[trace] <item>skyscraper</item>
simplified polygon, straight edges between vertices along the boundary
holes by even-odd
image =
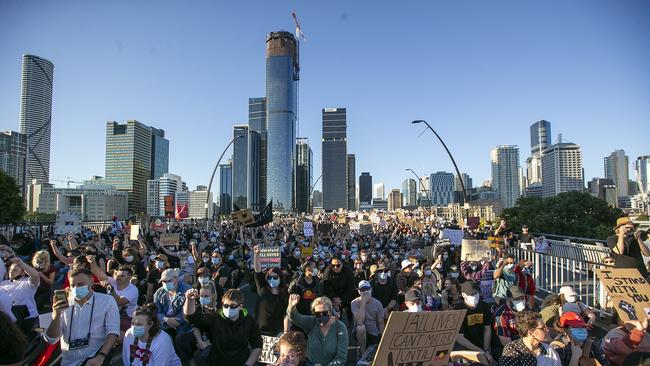
[[[219,204],[220,210],[219,215],[229,215],[232,211],[232,180],[233,176],[232,171],[232,162],[231,160],[224,164],[219,164],[220,178],[220,195]]]
[[[251,140],[249,177],[251,208],[257,211],[261,210],[266,204],[267,200],[266,197],[267,145],[267,141],[266,98],[249,98],[249,130],[251,133]],[[253,136],[256,132],[258,137]]]
[[[297,162],[296,171],[296,211],[299,213],[305,213],[310,212],[310,198],[312,182],[313,162],[312,151],[310,147],[308,138],[297,138],[296,141]]]
[[[233,204],[242,209],[248,208],[248,202],[247,198],[248,194],[248,168],[249,162],[248,158],[249,146],[249,139],[248,126],[244,125],[237,125],[233,127],[233,137],[239,137],[234,140],[232,163],[232,175],[233,179],[232,186],[232,196]]]
[[[514,206],[516,201],[520,195],[519,172],[519,151],[517,146],[513,145],[498,145],[491,152],[492,189],[498,193],[503,208],[508,208]]]
[[[164,174],[169,172],[169,141],[165,138],[165,134],[164,130],[151,127],[151,149],[152,153],[151,164],[151,175],[150,179],[157,179],[163,176]]]
[[[383,182],[380,182],[373,185],[374,193],[373,200],[375,199],[384,200],[386,199],[385,192],[385,186]]]
[[[26,174],[27,168],[27,135],[13,131],[0,132],[0,170],[14,179],[20,190],[20,194],[24,199],[27,187],[27,178]]]
[[[322,173],[323,209],[327,211],[336,210],[340,208],[347,208],[348,201],[347,182],[347,158],[346,119],[346,108],[326,108],[322,110]]]
[[[206,214],[205,205],[208,200],[208,218],[212,218],[213,212],[212,208],[213,204],[212,193],[210,193],[209,200],[207,194],[208,194],[206,186],[197,186],[196,190],[189,192],[189,218],[198,219],[206,219]]]
[[[645,195],[650,194],[650,181],[648,175],[650,171],[650,155],[646,155],[637,157],[635,164],[635,169],[636,181],[639,193]]]
[[[173,197],[174,209],[178,203],[176,199],[178,192],[187,192],[187,186],[185,182],[183,182],[180,176],[175,174],[166,173],[156,179],[148,180],[147,185],[147,214],[154,216],[165,214],[165,197]]]
[[[294,207],[295,151],[296,127],[298,112],[297,95],[299,75],[298,50],[297,43],[293,35],[285,31],[268,33],[266,40],[266,108],[267,146],[266,161],[267,165],[266,174],[266,199],[274,201],[274,210],[284,212],[292,211]]]
[[[527,168],[527,184],[542,183],[542,155],[544,150],[551,145],[551,123],[545,120],[541,120],[534,123],[530,126],[531,152],[531,156],[526,160]]]
[[[348,199],[348,203],[347,210],[357,210],[356,189],[356,172],[355,168],[356,162],[356,158],[354,154],[347,154],[347,185]]]
[[[22,77],[19,124],[20,132],[27,135],[27,180],[39,179],[46,183],[49,181],[52,104],[53,78],[53,63],[43,58],[33,55],[25,54],[22,60]]]
[[[447,205],[453,202],[455,182],[454,174],[442,171],[439,171],[430,175],[430,188],[431,192],[430,196],[432,205]]]
[[[608,156],[604,158],[604,174],[606,179],[611,179],[616,187],[617,195],[619,197],[624,197],[628,196],[629,165],[629,159],[623,150],[616,150]]]
[[[147,181],[152,175],[152,155],[152,132],[151,128],[136,120],[130,120],[123,124],[112,121],[107,122],[106,131],[106,153],[105,178],[106,184],[113,185],[116,189],[128,192],[129,212],[135,214],[146,212],[147,202],[146,203]]]
[[[359,178],[359,205],[361,206],[364,204],[369,206],[372,202],[373,194],[372,192],[373,188],[372,177],[369,172],[362,172]]]
[[[388,209],[391,210],[395,210],[401,208],[402,208],[403,204],[402,199],[402,194],[399,189],[392,189],[390,193],[389,192],[388,205]]]
[[[406,178],[402,183],[402,192],[401,190],[403,201],[403,206],[417,206],[417,184],[415,180],[410,178]]]
[[[559,142],[544,149],[542,160],[542,169],[543,177],[542,181],[544,197],[553,197],[560,193],[572,191],[583,191],[583,170],[580,146],[569,142]]]

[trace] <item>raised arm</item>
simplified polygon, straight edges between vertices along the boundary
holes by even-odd
[[[71,265],[72,264],[74,259],[72,258],[68,258],[64,256],[63,255],[60,250],[57,246],[55,240],[50,240],[50,246],[53,252],[58,259],[62,262],[67,265]]]

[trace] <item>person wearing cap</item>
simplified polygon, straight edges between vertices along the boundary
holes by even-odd
[[[516,313],[524,311],[526,308],[526,297],[522,290],[518,286],[514,285],[507,289],[507,299],[499,306],[495,309],[494,332],[499,338],[500,344],[505,347],[506,344],[519,337],[517,329]]]
[[[594,311],[585,304],[578,299],[578,295],[576,291],[570,286],[562,286],[559,291],[561,306],[559,310],[559,315],[560,315],[566,312],[574,312],[588,318],[587,326],[592,326],[595,322],[597,317]]]
[[[405,312],[423,312],[422,298],[421,291],[416,288],[412,288],[407,290],[404,296],[404,300]]]
[[[543,323],[539,314],[531,311],[522,311],[516,315],[515,321],[518,332],[522,337],[506,345],[499,360],[499,366],[533,366],[537,365],[550,366],[560,366],[565,365],[554,348],[545,343],[549,338],[549,334],[547,326]],[[573,364],[570,366],[577,366],[577,363]]]
[[[357,289],[359,293],[359,297],[355,298],[351,303],[351,309],[354,320],[355,335],[359,345],[361,354],[365,353],[366,347],[378,344],[384,329],[384,317],[385,311],[380,301],[372,297],[372,287],[370,281],[364,280],[358,283]]]
[[[372,287],[372,291],[373,297],[380,301],[384,310],[384,319],[387,319],[390,312],[394,310],[398,300],[398,290],[394,279],[389,276],[390,271],[384,263],[380,262],[372,273],[370,282]]]
[[[648,272],[643,260],[643,256],[650,256],[650,249],[644,243],[641,238],[641,233],[640,229],[635,232],[635,225],[629,217],[622,217],[617,219],[616,225],[614,229],[615,234],[607,238],[607,245],[612,251],[612,255],[615,260],[615,268],[637,268],[644,278],[648,278]]]
[[[152,302],[154,293],[161,287],[160,279],[161,275],[165,270],[169,268],[169,262],[167,256],[163,254],[159,254],[154,258],[153,263],[150,267],[146,278],[147,286],[146,298],[147,302]]]
[[[167,269],[162,273],[160,281],[163,286],[157,290],[153,297],[158,310],[158,318],[161,323],[161,329],[169,334],[174,338],[178,335],[185,334],[191,332],[191,328],[183,317],[182,309],[185,298],[184,293],[190,288],[185,282],[179,280],[179,269]]]
[[[465,281],[461,286],[461,294],[464,302],[455,305],[454,310],[466,310],[465,316],[456,341],[458,345],[471,351],[484,352],[487,358],[491,358],[490,352],[492,329],[493,320],[490,306],[486,303],[480,300],[480,296],[481,292],[478,284],[474,281]]]
[[[558,334],[550,345],[556,350],[564,364],[574,365],[583,364],[591,355],[592,341],[588,339],[588,332],[587,325],[580,314],[573,312],[564,312],[554,324],[554,329]]]
[[[619,366],[633,364],[628,357],[634,353],[650,353],[650,336],[648,333],[648,320],[640,321],[628,321],[609,331],[602,340],[599,348],[609,364],[613,366]]]

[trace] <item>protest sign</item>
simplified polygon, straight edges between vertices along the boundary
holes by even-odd
[[[461,245],[463,238],[464,234],[463,230],[445,229],[443,231],[443,238],[447,238],[449,239],[451,244],[457,246]]]
[[[338,223],[341,224],[346,224],[347,222],[347,220],[345,216],[342,216],[338,218]]]
[[[473,230],[478,228],[480,224],[480,218],[478,217],[468,217],[467,220],[467,225],[470,230]]]
[[[275,345],[278,341],[280,337],[273,337],[262,335],[263,344],[262,351],[258,359],[258,362],[266,364],[275,364],[277,361],[277,357],[275,354]]]
[[[481,299],[485,302],[491,304],[495,302],[492,291],[493,286],[494,282],[493,274],[494,270],[488,270],[485,274],[481,279],[479,285],[481,292]]]
[[[422,252],[423,256],[433,258],[433,246],[429,245],[428,246],[424,246],[424,247],[422,250]]]
[[[337,238],[344,239],[346,238],[350,231],[350,230],[347,226],[345,227],[341,227],[337,229]]]
[[[488,237],[488,239],[491,243],[491,248],[497,249],[499,248],[503,249],[505,246],[505,242],[503,238],[501,237]]]
[[[81,213],[64,212],[60,211],[56,213],[55,234],[69,234],[67,233],[75,234],[81,232]]]
[[[332,228],[332,224],[328,223],[319,223],[317,228],[319,232],[323,233],[324,234],[328,234],[331,232]]]
[[[250,209],[244,209],[242,210],[235,211],[231,213],[231,216],[234,222],[238,224],[243,226],[253,224],[255,223],[255,219]]]
[[[270,268],[280,268],[281,264],[281,254],[279,245],[274,247],[263,247],[259,248],[258,257],[262,272]]]
[[[312,237],[314,236],[313,223],[310,221],[305,221],[303,224],[303,232],[304,236],[308,237]]]
[[[139,234],[140,225],[131,225],[130,228],[130,240],[138,240]]]
[[[407,312],[391,312],[386,327],[374,358],[373,365],[395,366],[400,365],[435,366],[446,366],[449,360],[449,356],[454,344],[465,315],[466,310],[454,310],[450,311],[422,312],[413,313]]]
[[[164,233],[160,234],[160,245],[165,246],[178,246],[180,241],[180,235],[177,233]]]
[[[360,230],[360,223],[355,221],[354,221],[349,224],[351,230]]]
[[[491,256],[490,249],[491,251],[491,244],[489,240],[473,240],[463,239],[461,249],[461,259],[465,261],[473,261],[488,260]]]
[[[596,273],[603,285],[606,292],[611,299],[618,314],[623,321],[632,320],[639,320],[650,319],[650,286],[636,268],[615,268],[613,269],[597,269]]]
[[[359,227],[359,233],[362,235],[368,235],[372,233],[373,231],[372,224],[361,224]]]
[[[437,245],[435,246],[440,246],[451,245],[450,239],[448,238],[443,238],[441,239],[437,239],[435,244]]]

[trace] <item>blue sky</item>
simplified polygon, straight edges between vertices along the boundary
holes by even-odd
[[[247,123],[247,98],[265,95],[264,43],[266,32],[283,29],[293,31],[291,11],[296,11],[308,41],[301,43],[300,135],[309,137],[314,151],[314,180],[321,172],[321,107],[348,107],[348,151],[357,155],[357,177],[362,170],[371,172],[374,182],[384,181],[387,189],[400,187],[409,167],[423,175],[440,170],[453,171],[453,166],[432,134],[408,123],[414,119],[427,119],[447,142],[462,172],[468,172],[477,185],[490,177],[489,151],[497,144],[515,144],[520,146],[520,164],[530,155],[529,124],[542,118],[552,122],[554,142],[558,133],[582,146],[586,178],[603,175],[603,158],[616,148],[623,148],[632,159],[649,153],[650,101],[650,2],[642,0],[612,1],[221,1],[56,1],[0,0],[0,130],[18,130],[21,54],[34,53],[55,63],[54,80],[51,179],[81,179],[104,174],[105,121],[134,119],[165,130],[170,143],[170,171],[181,175],[191,188],[206,183],[219,154],[232,135],[232,124]]]

